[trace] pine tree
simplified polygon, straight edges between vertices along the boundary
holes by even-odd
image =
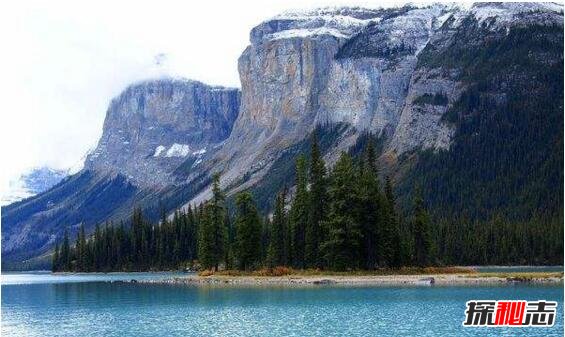
[[[87,256],[86,237],[85,233],[84,224],[81,224],[79,232],[77,235],[76,248],[75,247],[76,252],[77,262],[77,271],[86,271],[87,267],[87,262],[86,260]]]
[[[224,219],[225,219],[224,225],[225,233],[225,239],[224,260],[226,269],[231,269],[233,266],[233,256],[234,230],[229,212],[226,206]]]
[[[215,232],[211,217],[212,210],[210,204],[207,204],[200,213],[199,220],[198,251],[198,259],[200,264],[203,269],[210,269],[215,268],[217,261],[217,257],[215,253],[214,244],[215,240],[214,235]]]
[[[62,266],[62,270],[66,271],[70,271],[71,269],[71,254],[69,238],[68,230],[66,229],[65,228],[63,241],[61,249],[61,260],[60,265]]]
[[[287,261],[286,262],[285,246],[287,230],[287,219],[285,209],[284,210],[285,205],[286,191],[284,190],[277,195],[275,205],[275,209],[273,215],[271,230],[271,234],[267,257],[267,265],[270,267],[286,265]]]
[[[237,195],[236,200],[237,215],[235,220],[236,234],[235,245],[236,243],[236,258],[239,268],[243,270],[249,270],[256,266],[260,260],[261,254],[261,222],[251,194],[248,192],[242,192]]]
[[[377,264],[378,258],[383,252],[380,246],[387,238],[383,236],[383,230],[382,203],[382,198],[379,185],[375,160],[376,160],[373,144],[369,139],[359,165],[359,175],[356,181],[356,194],[353,196],[356,201],[356,220],[360,224],[363,238],[362,248],[361,252],[362,256],[362,264],[365,269],[373,269]]]
[[[142,212],[140,208],[135,208],[132,215],[131,225],[132,227],[132,247],[134,255],[133,260],[134,264],[138,265],[142,263],[143,259],[143,223],[144,221]],[[101,248],[97,248],[96,255],[98,260],[100,260],[100,253],[98,250]],[[96,237],[96,230],[95,235]]]
[[[205,205],[203,214],[201,215],[199,241],[199,261],[204,268],[212,268],[218,271],[220,262],[225,258],[225,239],[227,235],[226,220],[226,210],[224,204],[225,198],[219,187],[219,174],[213,176],[213,185],[212,189],[213,195],[211,200]]]
[[[305,266],[304,256],[305,252],[305,231],[308,220],[308,203],[309,205],[307,186],[307,171],[306,158],[301,154],[296,161],[296,194],[291,207],[290,214],[291,245],[290,255],[290,259],[293,266],[299,268],[304,268]]]
[[[193,208],[190,204],[186,213],[187,231],[186,243],[188,251],[187,254],[189,260],[191,261],[197,258],[197,253],[198,247],[197,249],[198,233],[198,224],[195,217]]]
[[[220,188],[220,177],[218,173],[213,176],[213,185],[212,189],[213,195],[211,202],[211,210],[210,219],[213,229],[213,235],[214,239],[213,246],[215,258],[215,270],[218,270],[219,264],[224,257],[225,251],[225,239],[227,235],[226,222],[225,215],[226,217],[226,212],[224,204],[225,200],[225,197]]]
[[[60,269],[60,265],[59,267],[60,261],[60,249],[58,244],[56,244],[55,247],[52,259],[52,271],[55,272],[59,271]]]
[[[267,260],[268,251],[270,244],[272,227],[272,223],[271,218],[270,220],[268,216],[265,216],[261,222],[262,226],[261,230],[260,255],[260,261],[264,264],[266,264]]]
[[[305,262],[307,267],[318,267],[322,266],[322,258],[319,253],[320,248],[319,244],[325,240],[326,232],[321,226],[325,218],[327,199],[326,168],[319,147],[316,133],[314,133],[311,140],[311,157],[309,175],[310,191],[309,196],[308,215],[308,219],[305,231]]]
[[[348,268],[357,268],[359,265],[359,255],[362,239],[362,235],[359,224],[356,222],[355,211],[355,202],[352,197],[355,193],[355,176],[353,164],[351,157],[347,154],[342,152],[341,156],[335,166],[330,178],[329,190],[330,202],[328,219],[325,225],[329,228],[328,236],[322,247],[329,266],[335,270],[344,270]]]
[[[383,226],[386,226],[390,232],[390,237],[387,242],[383,242],[383,245],[388,245],[392,251],[389,251],[390,256],[386,259],[390,259],[389,266],[394,267],[399,267],[408,264],[410,253],[406,241],[402,239],[400,231],[398,216],[395,209],[396,207],[394,194],[390,177],[385,177],[385,191],[383,205]],[[381,251],[386,251],[387,248],[380,247]],[[387,256],[384,253],[383,256]]]
[[[423,267],[430,265],[433,260],[433,246],[430,227],[430,221],[428,213],[424,206],[423,198],[421,196],[417,191],[417,195],[415,198],[413,224],[415,254],[415,261],[418,266]]]

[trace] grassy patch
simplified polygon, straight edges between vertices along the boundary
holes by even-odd
[[[257,277],[266,276],[270,277],[277,276],[375,276],[398,275],[420,275],[443,274],[476,274],[475,270],[471,268],[461,267],[427,267],[423,268],[417,267],[405,267],[397,269],[391,269],[385,268],[374,270],[354,270],[341,272],[317,269],[293,269],[288,267],[281,266],[273,268],[265,268],[253,271],[227,270],[214,272],[209,270],[200,271],[198,275],[203,277],[212,276],[221,276],[244,277],[253,276]]]

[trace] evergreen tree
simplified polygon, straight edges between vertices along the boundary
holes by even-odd
[[[58,243],[57,245],[56,243],[52,259],[52,271],[55,272],[59,271],[60,269],[59,262],[60,264],[60,251]]]
[[[68,271],[72,270],[71,269],[71,252],[69,238],[68,230],[66,229],[65,228],[63,241],[61,249],[61,257],[60,266],[61,264],[63,270]]]
[[[328,219],[325,223],[329,230],[328,236],[323,245],[323,249],[330,268],[337,270],[344,270],[348,268],[357,268],[359,265],[359,255],[362,238],[360,227],[355,218],[355,202],[351,196],[355,194],[355,176],[353,164],[351,157],[347,154],[343,152],[340,158],[336,164],[330,178],[329,190],[330,202]]]
[[[387,245],[387,248],[381,246],[380,249],[385,252],[388,250],[389,254],[388,256],[384,252],[382,256],[387,256],[390,260],[389,266],[394,267],[399,267],[408,264],[410,255],[407,247],[406,240],[403,240],[400,232],[398,216],[395,209],[395,199],[391,181],[388,175],[385,179],[385,193],[383,205],[383,226],[386,226],[390,234],[388,241],[383,240],[382,245]],[[392,249],[392,253],[388,249]]]
[[[291,231],[290,258],[292,265],[298,268],[305,268],[305,263],[304,257],[305,249],[305,231],[308,220],[309,203],[307,187],[307,171],[306,158],[302,155],[298,157],[296,164],[296,194],[291,207],[290,214],[290,229]]]
[[[269,267],[287,265],[285,250],[286,235],[288,231],[287,228],[287,222],[285,208],[284,210],[285,205],[286,191],[282,190],[277,196],[275,204],[275,209],[273,215],[271,230],[271,234],[267,257],[267,263]]]
[[[142,264],[143,258],[143,241],[143,216],[142,212],[140,208],[135,208],[133,213],[131,222],[132,230],[132,247],[134,254],[133,260],[136,265]],[[100,260],[100,246],[96,250],[96,255]],[[95,231],[95,238],[97,236],[96,231],[99,231],[98,225]]]
[[[198,254],[201,265],[206,269],[211,268],[218,271],[220,262],[225,258],[225,239],[227,235],[226,222],[226,212],[224,204],[225,198],[219,186],[219,174],[213,176],[212,198],[204,207],[200,214],[199,239],[199,247]]]
[[[236,237],[235,241],[236,247],[235,253],[237,262],[239,269],[246,270],[252,269],[260,261],[261,253],[261,224],[259,215],[253,201],[252,196],[248,191],[237,194],[236,201],[237,214],[235,222],[236,232]]]
[[[210,204],[208,203],[200,213],[199,219],[200,223],[199,225],[198,248],[198,259],[202,268],[207,269],[215,268],[218,262],[218,257],[215,253],[215,249],[214,245],[215,239],[214,235],[215,233],[214,226],[212,222],[211,214],[212,212]]]
[[[423,267],[430,265],[433,260],[433,247],[430,228],[430,221],[428,213],[424,206],[424,202],[419,192],[415,199],[413,223],[415,255],[415,261],[418,266]]]
[[[267,264],[267,257],[271,239],[272,223],[271,219],[267,216],[266,215],[261,223],[262,225],[261,233],[260,250],[260,260],[263,264]]]
[[[231,269],[233,266],[233,250],[235,235],[234,227],[231,220],[230,215],[226,207],[225,214],[225,222],[224,226],[225,230],[225,241],[224,258],[226,269]]]
[[[198,240],[198,223],[195,216],[194,211],[191,205],[189,205],[186,215],[187,229],[187,239],[186,237],[187,242],[188,252],[187,251],[188,259],[191,261],[198,258],[198,248],[197,244]]]
[[[77,235],[76,245],[77,271],[87,271],[87,254],[86,237],[85,233],[84,224],[81,224],[79,232]]]
[[[367,144],[359,165],[359,175],[354,184],[356,187],[354,196],[356,203],[356,221],[360,224],[363,238],[361,253],[362,259],[361,263],[364,268],[369,269],[374,269],[379,261],[382,266],[387,264],[382,257],[384,252],[382,248],[382,242],[387,239],[383,235],[383,218],[381,214],[381,208],[382,198],[379,186],[375,161],[376,157],[371,140],[369,140]]]
[[[309,197],[308,219],[305,231],[305,262],[307,267],[320,267],[322,264],[322,258],[319,253],[319,244],[325,240],[326,232],[322,227],[322,224],[325,219],[327,199],[326,168],[319,147],[316,132],[314,132],[311,141],[311,155],[309,175],[310,190]]]
[[[211,200],[210,219],[213,232],[213,247],[215,258],[215,270],[218,270],[219,264],[224,257],[225,251],[225,239],[227,235],[226,220],[225,197],[220,188],[220,176],[216,173],[213,177],[213,184],[212,188],[213,196]]]

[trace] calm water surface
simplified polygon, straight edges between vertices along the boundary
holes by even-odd
[[[329,287],[301,288],[214,288],[168,285],[151,285],[108,281],[171,277],[166,273],[127,273],[80,275],[55,275],[42,273],[38,274],[14,274],[2,276],[2,336],[275,336],[508,336],[563,336],[563,285],[551,286],[522,285],[467,287],[365,287],[351,288]],[[462,328],[461,323],[464,318],[465,302],[471,299],[497,299],[554,300],[559,302],[556,326],[549,328]]]

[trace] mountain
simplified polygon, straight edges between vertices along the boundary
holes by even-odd
[[[47,190],[58,183],[68,175],[67,170],[59,170],[46,167],[40,167],[38,168],[34,168],[18,177],[17,179],[10,181],[8,190],[2,197],[0,201],[0,205],[7,205],[38,194]]]
[[[270,185],[270,195],[289,181],[281,178],[279,184],[272,184],[272,176],[280,175],[281,154],[307,138],[316,125],[341,123],[347,125],[327,148],[325,160],[333,163],[340,152],[353,146],[360,135],[368,131],[385,140],[382,155],[383,166],[399,185],[411,174],[419,156],[411,153],[429,153],[433,157],[446,152],[458,156],[452,161],[461,161],[460,154],[450,151],[462,131],[473,134],[474,129],[462,128],[462,124],[449,119],[475,89],[484,85],[478,75],[488,70],[494,84],[483,92],[486,99],[508,109],[510,89],[526,83],[524,88],[544,86],[544,77],[537,77],[524,66],[533,63],[548,70],[542,76],[553,74],[554,85],[548,88],[558,93],[561,86],[559,65],[563,57],[560,39],[563,34],[562,5],[535,3],[479,3],[466,10],[455,6],[434,5],[424,8],[406,7],[381,10],[350,8],[327,9],[283,14],[260,24],[250,34],[251,45],[246,48],[239,60],[239,68],[242,85],[242,102],[240,115],[229,138],[216,157],[203,165],[208,169],[222,171],[222,186],[232,193],[246,188],[263,189],[263,185]],[[509,140],[529,138],[531,132],[555,138],[543,140],[554,146],[543,149],[550,153],[559,153],[561,131],[538,128],[508,134]],[[552,97],[555,105],[548,116],[562,121],[562,93]],[[489,53],[507,48],[504,55],[505,67],[497,69],[496,59],[489,59]],[[196,203],[206,200],[211,193],[207,188],[189,202]],[[535,91],[530,91],[523,101],[538,102]],[[514,81],[527,75],[534,75],[528,83]],[[399,186],[403,195],[411,194],[408,186]],[[508,165],[517,165],[516,158],[506,158]],[[543,46],[535,39],[539,37],[549,42]],[[559,171],[559,165],[550,166],[554,173]],[[460,183],[467,184],[473,180],[472,176]],[[531,33],[531,39],[520,38]],[[469,76],[468,72],[475,72],[477,77]],[[286,155],[284,159],[292,161],[293,157]],[[501,148],[499,153],[503,155],[507,149]],[[538,151],[544,142],[537,142]],[[528,178],[512,177],[517,181]],[[287,177],[293,173],[287,168]],[[474,156],[482,159],[480,152]],[[459,207],[465,200],[453,206]]]
[[[194,81],[171,79],[162,79],[135,84],[129,87],[111,102],[107,112],[102,135],[97,147],[86,158],[84,168],[45,192],[17,203],[2,207],[2,257],[5,262],[22,260],[45,253],[63,234],[66,227],[73,235],[82,222],[90,232],[96,223],[126,218],[134,205],[156,205],[156,213],[160,212],[159,199],[169,193],[176,195],[181,192],[174,190],[175,181],[184,175],[181,165],[190,161],[190,167],[195,166],[224,141],[230,132],[239,110],[240,93],[238,89],[213,87]]]
[[[381,171],[393,178],[401,207],[406,208],[414,187],[420,186],[436,217],[463,216],[481,221],[497,216],[517,221],[562,219],[563,153],[563,6],[543,3],[478,3],[468,8],[438,4],[420,8],[412,6],[388,9],[338,8],[281,14],[256,26],[250,33],[250,43],[238,60],[242,90],[211,87],[192,81],[165,80],[151,81],[129,87],[110,104],[99,146],[88,156],[83,170],[36,197],[2,208],[2,257],[15,262],[46,252],[68,227],[73,235],[82,221],[90,232],[97,222],[126,220],[135,204],[142,207],[151,220],[189,203],[196,204],[210,197],[210,175],[216,171],[222,174],[221,185],[230,197],[244,189],[252,189],[263,211],[270,209],[274,193],[293,181],[295,156],[308,149],[308,138],[316,129],[327,164],[332,165],[341,151],[354,151],[368,133],[379,142]]]

